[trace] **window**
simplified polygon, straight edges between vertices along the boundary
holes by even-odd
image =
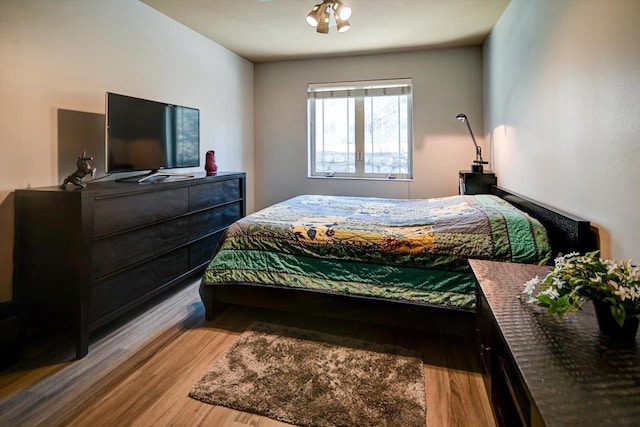
[[[309,177],[336,177],[398,179],[412,179],[412,87],[411,78],[399,80],[366,81],[325,84],[308,84],[308,93]]]

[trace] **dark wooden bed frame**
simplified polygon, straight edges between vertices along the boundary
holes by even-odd
[[[405,328],[470,337],[473,332],[475,311],[427,304],[370,297],[248,283],[241,284],[222,284],[210,285],[200,284],[200,295],[204,304],[207,320],[213,320],[227,305],[238,305],[317,316]],[[554,255],[576,251],[583,253],[595,249],[597,245],[596,235],[589,222],[569,214],[547,206],[494,185],[491,192],[540,221],[547,230]]]

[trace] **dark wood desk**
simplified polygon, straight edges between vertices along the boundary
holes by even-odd
[[[474,260],[470,263],[479,285],[478,323],[477,327],[481,365],[485,371],[485,383],[499,424],[509,426],[523,425],[534,426],[640,426],[640,354],[638,344],[623,345],[612,342],[600,335],[591,303],[587,304],[582,312],[567,314],[564,319],[545,315],[545,309],[522,302],[517,298],[525,282],[537,275],[543,276],[549,271],[549,267]]]

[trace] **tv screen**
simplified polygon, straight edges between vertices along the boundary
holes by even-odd
[[[143,99],[107,92],[106,97],[106,173],[133,171],[156,171],[160,169],[195,167],[199,166],[199,110],[181,106]]]

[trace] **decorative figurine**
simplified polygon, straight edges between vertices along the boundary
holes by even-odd
[[[211,150],[207,151],[206,156],[205,169],[207,173],[207,176],[212,176],[217,174],[217,167],[215,157],[215,151]]]
[[[93,160],[93,157],[87,157],[86,154],[86,149],[78,159],[77,164],[77,170],[65,178],[64,181],[59,187],[66,190],[68,182],[75,185],[75,186],[85,188],[87,184],[83,180],[84,177],[90,173],[93,178],[96,172],[96,168],[92,168],[89,161]]]

